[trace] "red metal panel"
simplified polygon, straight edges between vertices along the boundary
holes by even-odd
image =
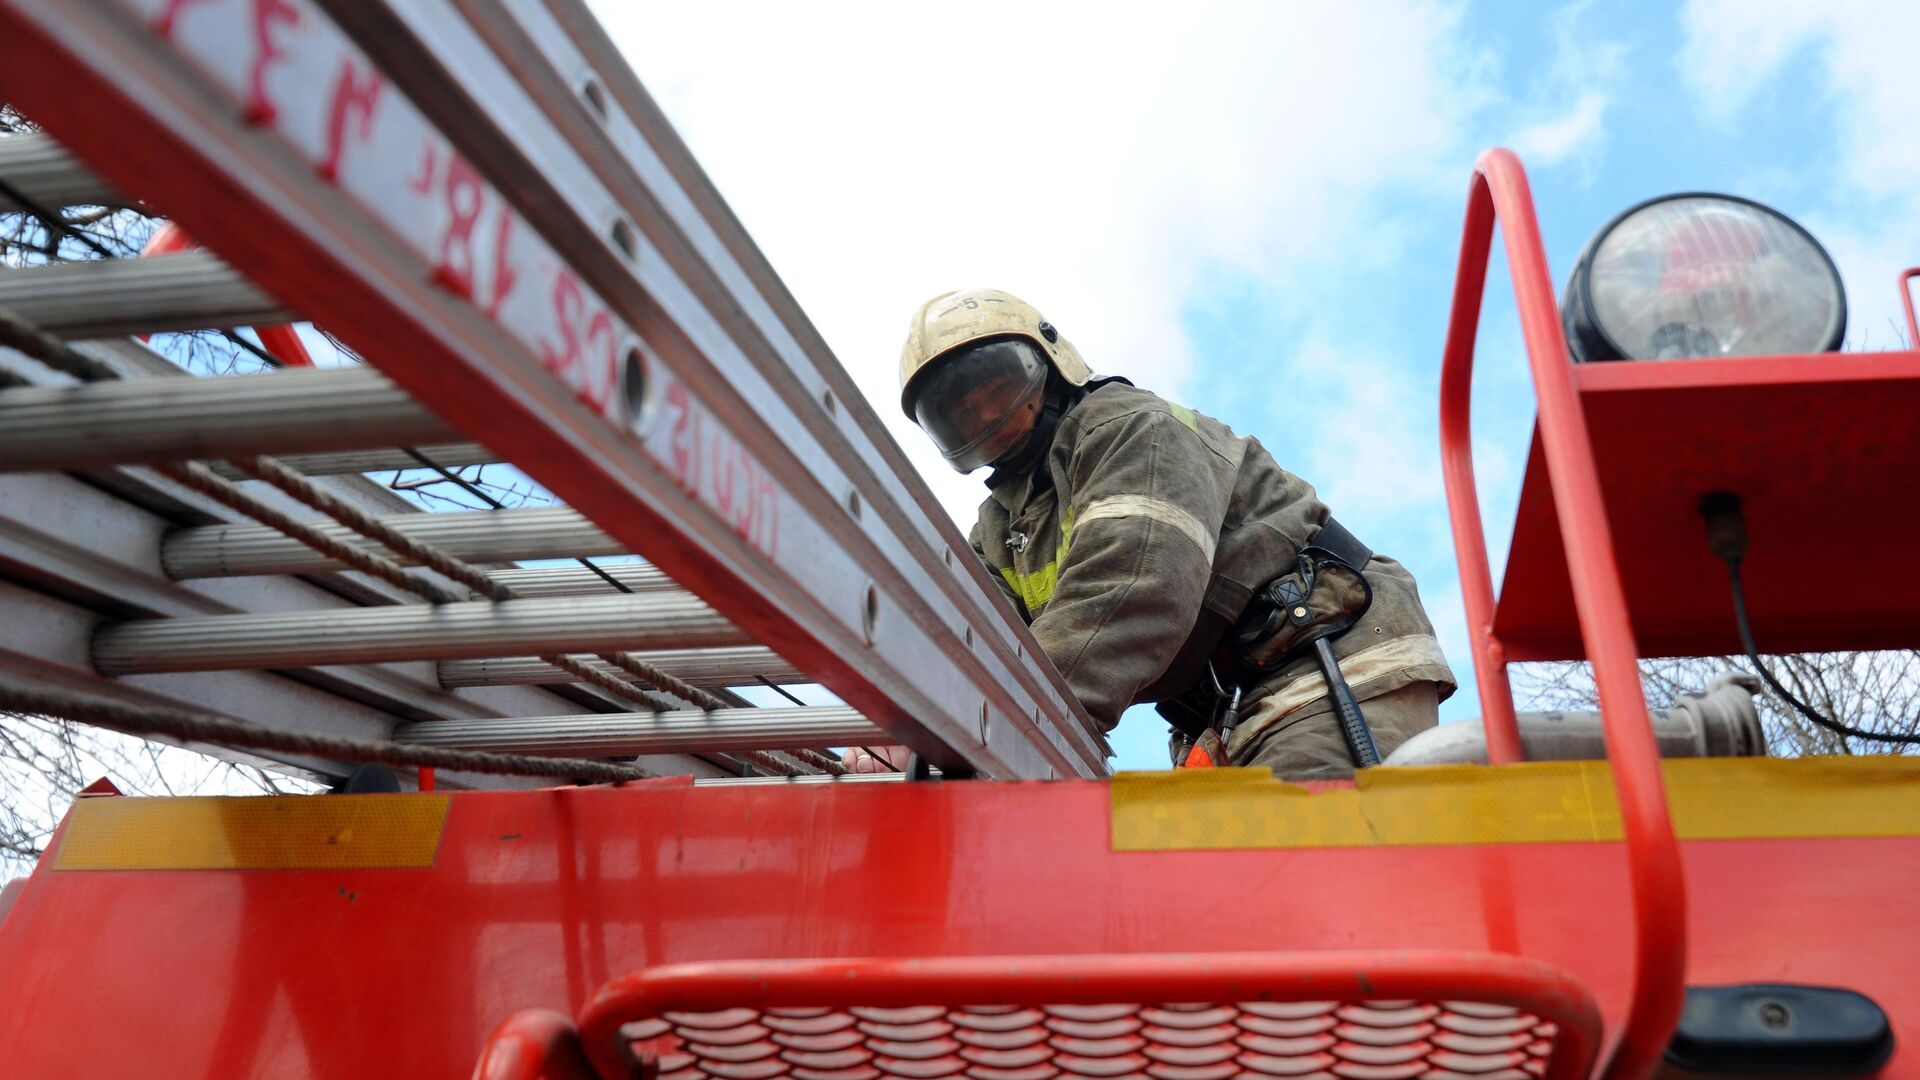
[[[1752,542],[1742,570],[1755,632],[1762,649],[1773,652],[1920,647],[1920,575],[1885,574],[1886,553],[1910,549],[1920,530],[1920,434],[1920,352],[1606,363],[1574,369],[1610,520],[1614,521],[1626,596],[1640,650],[1644,655],[1722,655],[1740,652],[1725,568],[1708,550],[1697,504],[1710,491],[1740,494]],[[1493,627],[1511,659],[1572,659],[1585,655],[1577,631],[1565,556],[1537,438],[1525,475],[1508,566]]]
[[[459,1075],[471,1069],[491,1031],[518,1010],[541,1007],[577,1016],[597,988],[622,973],[659,964],[772,958],[897,957],[1485,949],[1561,968],[1591,990],[1614,1033],[1628,1010],[1634,958],[1624,846],[1587,843],[1113,853],[1105,784],[943,784],[710,788],[659,787],[456,794],[433,869],[333,871],[38,872],[0,929],[0,1043],[11,1075],[268,1076]],[[1912,904],[1920,838],[1698,841],[1683,845],[1691,899],[1690,973],[1699,984],[1770,980],[1848,986],[1874,997],[1892,1017],[1902,1048],[1920,1043],[1920,908]],[[1914,1075],[1901,1057],[1888,1075]]]

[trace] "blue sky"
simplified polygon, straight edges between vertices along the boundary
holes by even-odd
[[[970,521],[979,481],[948,474],[894,407],[894,361],[907,315],[924,296],[957,287],[1007,287],[1042,307],[1093,363],[1258,435],[1284,465],[1306,476],[1362,538],[1413,567],[1463,689],[1442,710],[1450,720],[1477,714],[1436,454],[1438,364],[1469,169],[1480,149],[1508,144],[1528,163],[1556,286],[1588,236],[1621,208],[1678,189],[1732,191],[1770,203],[1809,226],[1838,258],[1850,292],[1853,346],[1890,347],[1897,269],[1920,260],[1920,4],[1716,0],[1696,3],[1192,4],[1172,23],[1156,8],[1027,5],[768,8],[734,4],[602,3],[599,10],[654,95],[956,517]],[[1499,570],[1533,411],[1503,264],[1496,262],[1482,327],[1474,410],[1483,506]],[[1128,716],[1116,738],[1120,767],[1162,767],[1165,728],[1149,713]]]

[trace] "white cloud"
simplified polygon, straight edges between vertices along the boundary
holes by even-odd
[[[1544,166],[1559,164],[1591,145],[1604,135],[1603,119],[1609,100],[1598,92],[1581,96],[1566,115],[1525,128],[1512,136],[1510,146],[1527,163]]]
[[[1728,124],[1789,56],[1811,43],[1831,21],[1831,6],[1800,3],[1793,0],[1690,0],[1680,16],[1686,41],[1676,61],[1683,78],[1694,88],[1709,119]]]
[[[1820,100],[1831,117],[1838,154],[1828,154],[1826,146],[1810,146],[1798,169],[1821,182],[1825,195],[1804,222],[1832,252],[1848,285],[1851,345],[1872,348],[1892,347],[1899,305],[1893,286],[1895,274],[1920,256],[1914,240],[1920,231],[1920,70],[1912,51],[1920,38],[1920,4],[1847,0],[1810,4],[1787,0],[1691,0],[1682,17],[1686,37],[1676,61],[1705,116],[1737,130],[1742,123],[1766,123],[1754,110],[1755,100],[1768,85],[1788,77],[1790,60],[1808,58],[1819,75],[1819,84],[1783,87],[1794,98]]]
[[[1606,141],[1605,114],[1626,75],[1626,47],[1620,43],[1596,38],[1584,20],[1594,0],[1579,0],[1553,12],[1547,22],[1553,45],[1553,60],[1525,97],[1533,104],[1520,106],[1517,111],[1529,121],[1508,137],[1507,143],[1529,166],[1547,167],[1574,162],[1591,179]]]
[[[1793,88],[1800,97],[1813,93],[1830,99],[1835,107],[1846,177],[1870,193],[1916,197],[1915,177],[1920,175],[1920,68],[1914,60],[1914,44],[1920,40],[1920,5],[1849,0],[1810,4],[1789,0],[1691,0],[1682,17],[1686,38],[1678,59],[1681,71],[1709,116],[1731,124],[1762,87],[1781,75],[1786,62],[1811,49],[1827,85]]]
[[[1443,496],[1434,425],[1437,395],[1437,372],[1410,374],[1407,366],[1344,339],[1316,333],[1291,355],[1274,381],[1273,413],[1296,425],[1277,433],[1296,457],[1285,464],[1313,483],[1321,500],[1338,509],[1341,520],[1362,535],[1376,535],[1416,514],[1438,518]],[[1312,408],[1302,409],[1298,386],[1312,386]]]
[[[1251,274],[1275,294],[1376,241],[1366,216],[1382,195],[1407,188],[1453,190],[1471,150],[1460,141],[1467,117],[1484,101],[1480,59],[1458,44],[1456,10],[1410,0],[1376,5],[1187,4],[1174,18],[1158,7],[1053,5],[902,6],[599,3],[599,15],[798,299],[948,505],[970,522],[980,485],[948,473],[897,409],[895,363],[907,316],[925,297],[951,288],[1004,287],[1037,303],[1098,368],[1177,395],[1194,362],[1181,316],[1202,274]]]

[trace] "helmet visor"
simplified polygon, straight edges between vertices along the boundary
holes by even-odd
[[[963,346],[935,360],[910,387],[914,417],[955,469],[965,474],[997,460],[1018,447],[1035,424],[1042,406],[1048,363],[1035,345],[1021,338],[999,338]]]

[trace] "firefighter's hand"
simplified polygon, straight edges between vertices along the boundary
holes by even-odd
[[[850,773],[880,773],[905,771],[910,752],[905,746],[889,745],[870,748],[862,747],[849,748],[842,753],[842,764]]]

